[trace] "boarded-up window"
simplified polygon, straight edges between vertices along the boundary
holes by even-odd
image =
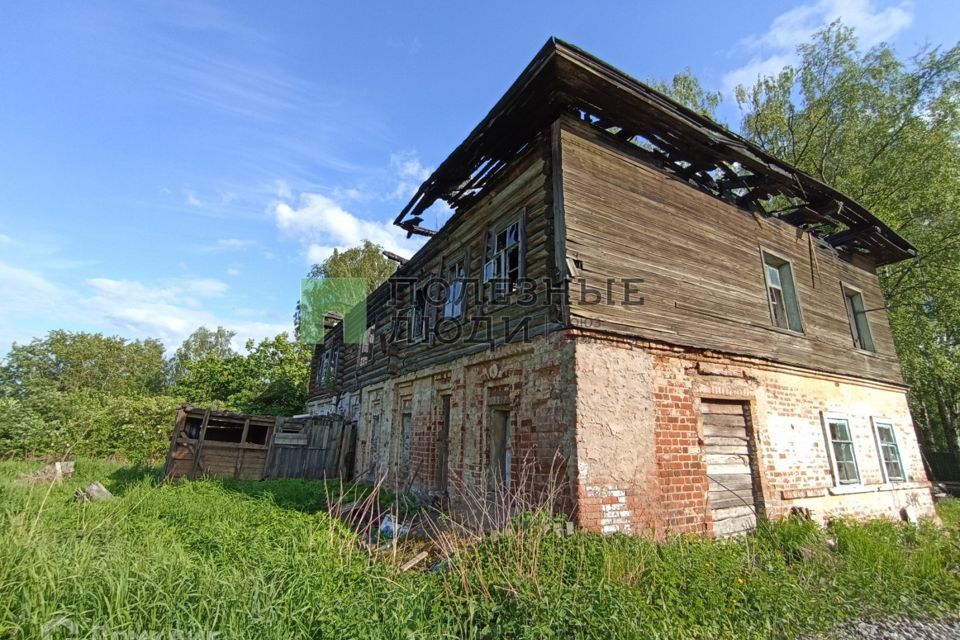
[[[705,400],[700,401],[704,433],[703,455],[709,482],[709,496],[711,507],[714,535],[725,536],[743,533],[755,528],[762,500],[758,490],[756,460],[752,437],[752,426],[747,404],[739,401],[715,400]]]

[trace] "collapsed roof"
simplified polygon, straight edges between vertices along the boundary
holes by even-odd
[[[631,142],[635,151],[650,162],[714,196],[766,216],[772,216],[814,233],[839,251],[869,255],[880,266],[916,256],[916,249],[857,202],[766,152],[761,148],[573,45],[552,37],[478,126],[426,180],[393,222],[411,234],[433,235],[435,231],[422,226],[423,212],[438,200],[446,201],[456,212],[465,211],[506,167],[526,149],[531,139],[563,114],[571,115],[624,142]]]

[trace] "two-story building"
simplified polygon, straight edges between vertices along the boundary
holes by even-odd
[[[497,509],[507,494],[522,502],[546,495],[585,529],[606,532],[729,534],[753,527],[757,517],[779,517],[800,506],[819,516],[899,516],[908,505],[919,515],[932,515],[932,504],[876,272],[878,267],[912,257],[914,248],[856,202],[576,47],[551,38],[481,123],[426,180],[395,222],[410,233],[429,235],[428,242],[367,300],[368,337],[362,345],[343,345],[342,324],[328,332],[315,357],[310,411],[340,413],[357,423],[356,476],[472,509],[488,500]],[[455,212],[439,230],[425,229],[423,212],[441,199]]]

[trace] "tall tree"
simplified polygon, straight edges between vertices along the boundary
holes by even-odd
[[[223,403],[228,407],[242,412],[275,415],[289,415],[302,412],[306,396],[311,349],[307,346],[290,341],[286,333],[282,333],[273,338],[261,340],[258,344],[249,339],[246,344],[247,353],[243,355],[236,354],[223,358],[211,354],[193,362],[185,375],[179,379],[174,390],[191,402],[204,404]]]
[[[174,381],[181,379],[187,374],[192,363],[208,358],[224,359],[237,355],[230,344],[237,333],[219,326],[213,331],[202,325],[192,333],[177,349],[171,361],[171,376]]]
[[[347,249],[341,252],[335,249],[332,254],[321,263],[313,265],[307,277],[314,278],[360,278],[365,279],[368,293],[372,292],[392,275],[396,268],[396,263],[383,256],[383,247],[364,239],[362,246]]]
[[[753,87],[739,87],[735,94],[743,114],[741,132],[777,156],[856,199],[919,248],[919,258],[878,270],[905,376],[911,387],[910,404],[922,439],[932,446],[948,446],[959,458],[958,429],[960,417],[960,283],[960,59],[960,45],[945,51],[922,50],[906,62],[886,43],[861,53],[853,31],[835,22],[799,48],[800,62],[773,76],[763,77]]]
[[[690,109],[702,115],[716,119],[716,111],[723,99],[723,95],[719,92],[711,91],[705,89],[689,67],[680,73],[674,75],[670,82],[660,81],[647,81],[651,86],[659,91],[668,95]]]
[[[335,249],[332,254],[319,264],[314,264],[307,275],[308,278],[355,278],[364,280],[367,295],[389,279],[396,269],[396,263],[383,255],[383,247],[368,240],[364,240],[361,246],[348,249],[341,252]],[[294,316],[295,337],[300,338],[301,311],[309,307],[302,301],[298,301]]]

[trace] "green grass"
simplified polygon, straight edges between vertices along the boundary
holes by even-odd
[[[403,573],[386,561],[371,562],[349,529],[326,514],[326,499],[339,488],[300,479],[252,482],[202,480],[171,485],[159,483],[156,470],[80,460],[74,477],[55,487],[15,485],[14,478],[39,464],[0,462],[0,637],[37,638],[44,624],[63,615],[79,627],[72,637],[173,637],[216,632],[219,638],[544,638],[742,638],[791,637],[861,615],[953,616],[960,612],[960,500],[940,504],[944,526],[840,523],[825,532],[808,522],[792,521],[766,526],[745,540],[710,542],[681,537],[660,545],[640,539],[579,534],[567,539],[542,534],[541,522],[460,551],[445,570]],[[75,488],[98,479],[119,497],[111,502],[80,504],[71,499]]]

